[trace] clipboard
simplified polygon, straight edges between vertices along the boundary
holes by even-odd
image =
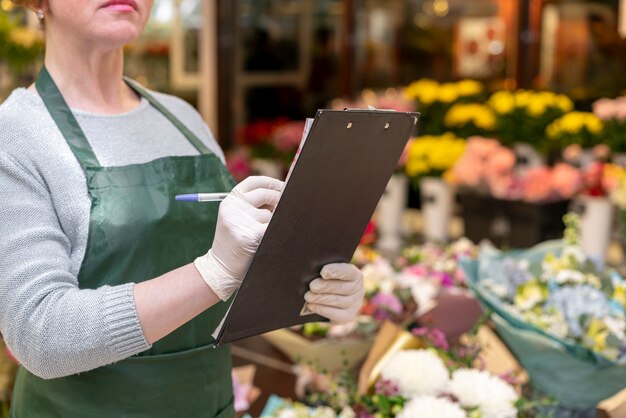
[[[213,334],[217,346],[274,330],[310,322],[328,320],[318,315],[303,313],[304,296],[311,281],[318,277],[322,267],[330,263],[350,261],[408,141],[416,126],[419,113],[382,110],[348,109],[344,110],[319,110],[293,164],[280,199],[258,249],[225,317]]]

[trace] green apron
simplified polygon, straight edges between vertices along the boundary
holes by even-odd
[[[174,201],[174,195],[183,193],[228,191],[235,185],[232,178],[219,158],[214,154],[174,116],[142,88],[129,81],[130,86],[173,123],[198,150],[202,155],[161,158],[148,163],[116,167],[101,167],[85,136],[48,72],[43,68],[35,85],[46,106],[86,173],[88,190],[92,200],[87,248],[78,278],[80,288],[96,289],[102,286],[149,280],[188,263],[207,251],[214,236],[218,204],[189,204]],[[222,301],[153,345],[150,349],[128,359],[84,373],[45,381],[20,367],[15,385],[11,418],[119,418],[234,417],[231,375],[231,355],[228,347],[213,348],[211,334],[224,315],[228,305]]]

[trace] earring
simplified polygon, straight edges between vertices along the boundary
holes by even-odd
[[[36,14],[39,20],[43,20],[45,16],[44,13],[45,12],[41,9],[37,9],[36,12]]]

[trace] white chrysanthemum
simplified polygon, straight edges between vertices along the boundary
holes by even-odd
[[[467,414],[460,406],[445,398],[437,398],[433,396],[421,396],[412,399],[408,402],[400,413],[395,417],[400,418],[466,418]]]
[[[341,410],[341,411],[338,416],[338,418],[356,418],[356,414],[353,409],[347,406]]]
[[[577,263],[581,264],[586,263],[587,257],[582,248],[578,246],[574,245],[569,245],[564,247],[562,252],[561,257],[569,258],[570,257],[574,259]]]
[[[395,282],[395,276],[396,274],[388,261],[384,259],[379,259],[365,266],[361,269],[363,274],[364,287],[367,292],[373,292],[378,290],[382,287],[387,288]]]
[[[384,367],[381,373],[382,378],[397,384],[401,394],[407,397],[426,395],[438,395],[446,390],[449,382],[449,373],[442,360],[434,352],[427,350],[404,350],[399,352],[393,357],[389,361]]]
[[[514,388],[503,380],[485,371],[469,369],[458,369],[453,375],[449,387],[449,392],[457,398],[462,406],[469,408],[477,407],[480,409],[482,418],[512,418],[517,417],[517,411],[514,405],[519,397]]]
[[[585,274],[579,271],[569,270],[562,270],[558,272],[554,278],[556,283],[560,284],[569,283],[577,284],[581,284],[585,283]]]

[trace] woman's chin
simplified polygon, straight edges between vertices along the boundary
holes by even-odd
[[[129,28],[123,28],[123,27],[118,30],[108,30],[104,33],[100,33],[96,35],[97,42],[103,46],[110,48],[118,48],[133,42],[141,35],[141,31],[137,29]]]

